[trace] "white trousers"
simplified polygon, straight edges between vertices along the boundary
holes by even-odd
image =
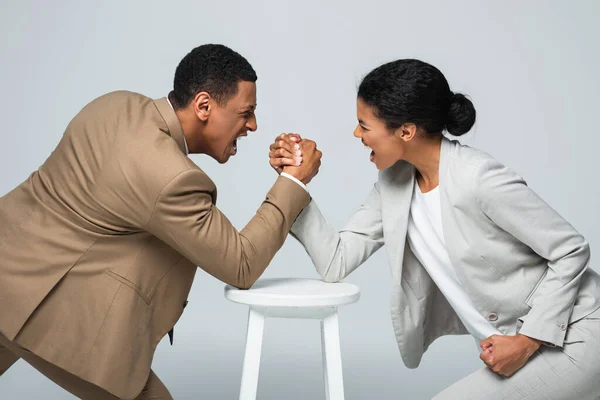
[[[434,400],[564,400],[600,400],[600,309],[587,317],[570,325],[568,329],[564,348],[542,346],[530,359],[524,367],[508,378],[498,375],[486,367],[479,370],[448,387],[436,396]]]

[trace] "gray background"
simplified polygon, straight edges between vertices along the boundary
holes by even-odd
[[[324,154],[321,174],[309,185],[312,194],[332,224],[340,228],[370,190],[378,172],[368,160],[368,151],[354,138],[356,86],[363,75],[381,63],[399,58],[421,58],[443,70],[453,90],[470,94],[479,113],[476,129],[462,141],[486,150],[527,178],[529,185],[589,239],[593,248],[600,243],[598,225],[597,126],[600,86],[597,73],[600,56],[600,3],[593,1],[487,1],[286,1],[59,1],[3,0],[0,4],[0,105],[3,126],[0,132],[0,196],[19,184],[48,157],[71,118],[90,100],[111,90],[126,89],[161,98],[169,92],[176,63],[194,46],[209,42],[226,44],[247,57],[258,72],[258,131],[240,143],[239,155],[223,166],[203,156],[191,156],[219,185],[219,206],[240,230],[256,210],[276,176],[267,163],[267,147],[278,133],[293,131],[316,140]],[[380,251],[346,280],[362,287],[362,301],[340,310],[341,339],[347,399],[428,399],[451,383],[482,366],[471,337],[450,337],[434,342],[417,371],[404,368],[394,340],[388,308],[390,277],[385,251]],[[177,399],[234,399],[238,394],[245,338],[246,308],[223,300],[222,284],[199,270],[192,290],[189,306],[177,326],[173,348],[164,340],[159,346],[153,367]],[[262,399],[324,399],[318,323],[314,321],[267,320],[259,394]],[[21,361],[0,378],[0,399],[66,399],[73,398]],[[289,239],[264,276],[318,277],[307,255],[296,241]]]

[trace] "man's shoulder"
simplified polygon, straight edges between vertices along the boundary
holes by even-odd
[[[135,101],[144,102],[151,101],[151,98],[142,94],[136,92],[125,90],[118,90],[116,91],[112,91],[97,97],[91,103],[98,101],[103,101],[107,102],[116,101]]]
[[[182,163],[178,162],[165,169],[155,169],[147,176],[152,178],[152,180],[155,185],[158,194],[157,198],[169,199],[169,201],[174,201],[183,195],[193,193],[208,193],[212,198],[212,202],[216,204],[216,196],[217,190],[216,185],[206,172],[188,159],[188,162]]]
[[[79,114],[100,113],[108,112],[113,114],[118,111],[135,111],[138,107],[140,109],[154,101],[152,99],[139,93],[124,90],[120,90],[104,94],[95,98],[85,105]]]

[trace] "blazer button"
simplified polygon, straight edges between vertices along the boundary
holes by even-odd
[[[567,328],[566,324],[562,323],[564,324],[560,324],[560,329],[563,331],[565,331]]]
[[[493,312],[491,312],[490,314],[489,312],[488,319],[490,321],[496,321],[498,320],[498,316],[497,313]]]

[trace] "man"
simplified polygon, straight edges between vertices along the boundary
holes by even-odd
[[[173,92],[158,101],[130,92],[113,92],[91,102],[71,121],[60,143],[44,164],[23,183],[0,199],[0,375],[21,357],[66,390],[83,399],[171,399],[169,392],[150,369],[156,345],[172,328],[182,314],[197,266],[224,282],[244,289],[252,286],[281,247],[295,218],[310,201],[305,186],[318,172],[321,155],[313,142],[305,142],[297,150],[298,166],[284,168],[255,215],[240,233],[216,207],[216,187],[210,178],[187,157],[188,152],[206,154],[223,164],[237,151],[236,139],[256,130],[256,74],[245,58],[223,45],[203,45],[191,51],[176,68]]]

